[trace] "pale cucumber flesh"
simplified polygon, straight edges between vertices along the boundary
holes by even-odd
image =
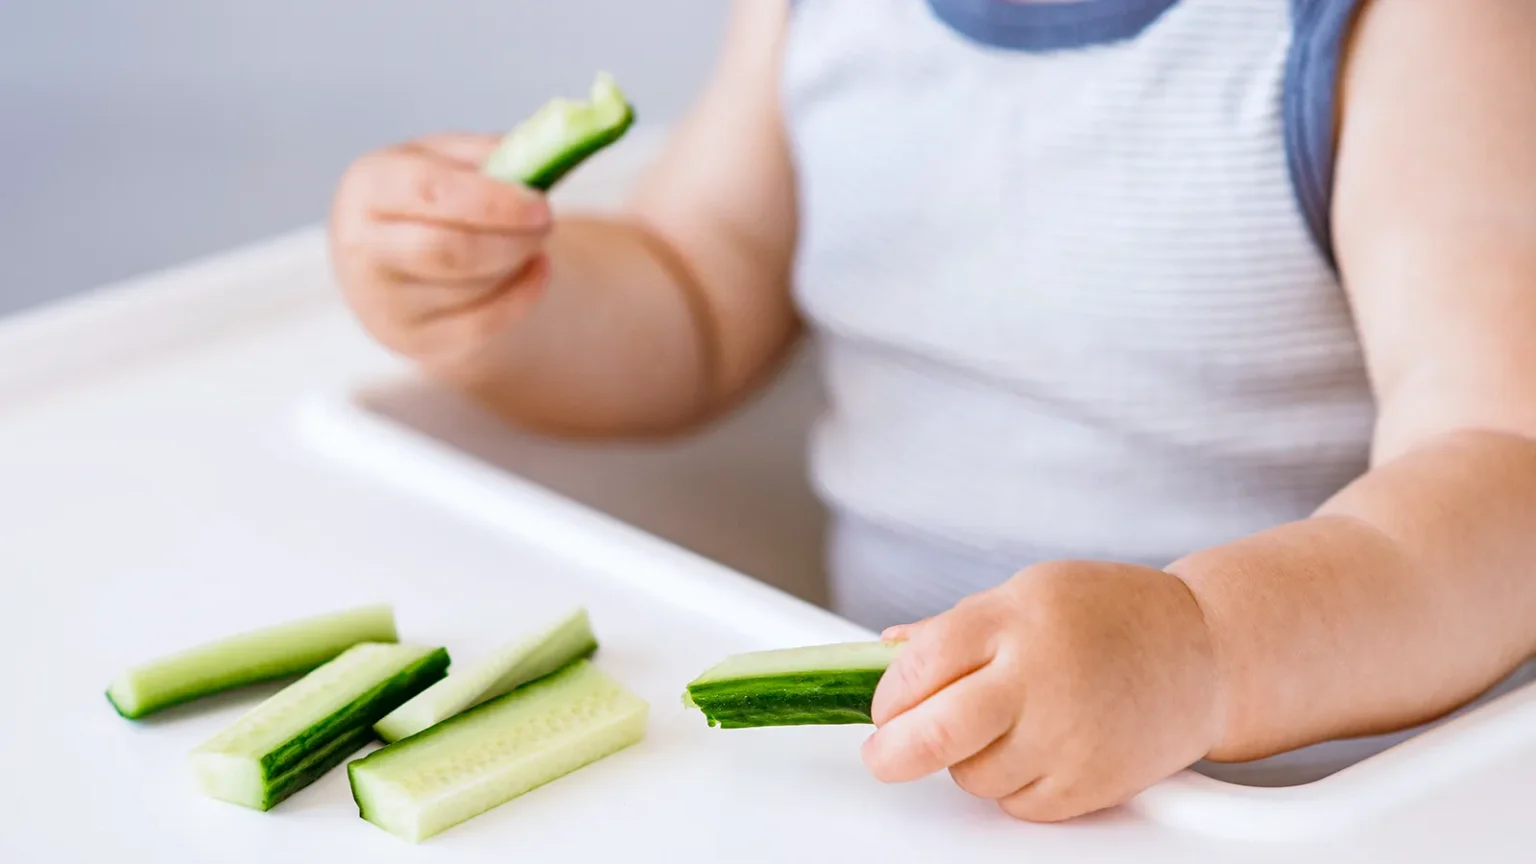
[[[712,727],[731,728],[802,725],[871,724],[870,710],[874,691],[900,646],[894,643],[868,642],[804,647],[733,655],[705,672],[688,685],[684,698],[685,705],[699,709]]]
[[[590,656],[598,647],[585,609],[577,609],[537,633],[504,648],[468,667],[462,667],[381,719],[374,728],[381,740],[392,742],[411,736],[461,712],[556,671],[570,662]]]
[[[579,660],[556,672],[447,720],[419,734],[386,747],[348,765],[349,780],[362,817],[389,832],[413,842],[423,840],[641,740],[646,728],[647,704],[585,660]]]
[[[107,698],[122,717],[136,719],[168,707],[241,686],[303,674],[332,659],[354,645],[364,642],[395,642],[397,637],[393,610],[387,605],[376,605],[303,619],[240,634],[188,649],[127,669],[107,688]]]
[[[401,644],[366,643],[357,645],[283,689],[192,752],[190,759],[200,790],[207,796],[265,811],[344,760],[372,738],[372,723],[442,677],[450,663],[445,649]]]
[[[518,183],[546,191],[587,158],[621,138],[633,123],[635,115],[632,107],[611,76],[600,72],[592,86],[588,101],[581,102],[565,99],[552,100],[507,134],[482,167],[486,174],[504,182]]]

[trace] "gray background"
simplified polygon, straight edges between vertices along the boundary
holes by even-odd
[[[598,67],[612,71],[630,92],[645,121],[667,120],[685,108],[713,60],[729,4],[715,0],[334,0],[0,0],[0,284],[0,314],[144,271],[156,269],[323,219],[334,180],[350,159],[370,147],[440,129],[502,130],[552,95],[581,95]]]

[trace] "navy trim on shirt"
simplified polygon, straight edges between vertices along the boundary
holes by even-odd
[[[1333,186],[1336,95],[1343,49],[1353,20],[1364,0],[1292,0],[1293,39],[1286,65],[1282,106],[1284,146],[1294,192],[1316,246],[1331,266],[1337,267],[1332,238],[1331,209]],[[926,0],[939,20],[972,40],[995,47],[1037,52],[1087,47],[1134,38],[1179,0],[1078,0],[1074,2],[1010,2],[1006,0]]]
[[[1364,0],[1292,0],[1293,40],[1287,61],[1283,102],[1284,138],[1293,188],[1316,245],[1331,265],[1337,268],[1332,232],[1331,210],[1335,162],[1335,120],[1339,74],[1344,46],[1355,16]]]
[[[1138,35],[1179,0],[1078,0],[1074,2],[1010,2],[1006,0],[928,0],[928,5],[940,20],[969,39],[997,47],[1039,52],[1079,48],[1131,39]]]

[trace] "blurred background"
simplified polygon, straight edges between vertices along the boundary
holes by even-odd
[[[441,129],[501,132],[552,95],[582,96],[596,68],[612,70],[640,106],[643,122],[665,122],[683,111],[712,63],[729,4],[694,0],[265,0],[256,4],[200,0],[0,0],[0,230],[0,314],[319,221],[338,175],[353,157],[375,146]]]
[[[690,0],[265,0],[256,4],[196,0],[0,0],[0,244],[0,315],[323,221],[336,180],[350,161],[370,148],[440,130],[504,131],[554,95],[583,96],[598,68],[613,72],[639,108],[641,124],[659,128],[685,111],[713,63],[730,4]],[[690,440],[596,446],[539,440],[513,431],[447,393],[406,382],[370,407],[476,456],[812,600],[823,600],[821,548],[824,515],[805,478],[803,436],[820,404],[810,361],[801,356],[777,385],[727,422]],[[565,187],[604,187],[604,154]]]

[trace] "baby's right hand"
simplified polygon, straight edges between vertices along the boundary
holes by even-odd
[[[480,173],[480,165],[498,143],[496,137],[459,135],[430,138],[370,153],[357,160],[346,172],[335,195],[331,223],[332,262],[345,296],[362,323],[380,342],[435,371],[444,371],[478,355],[523,314],[546,280],[548,268],[543,246],[552,226],[550,212],[542,195],[531,189],[501,183]]]

